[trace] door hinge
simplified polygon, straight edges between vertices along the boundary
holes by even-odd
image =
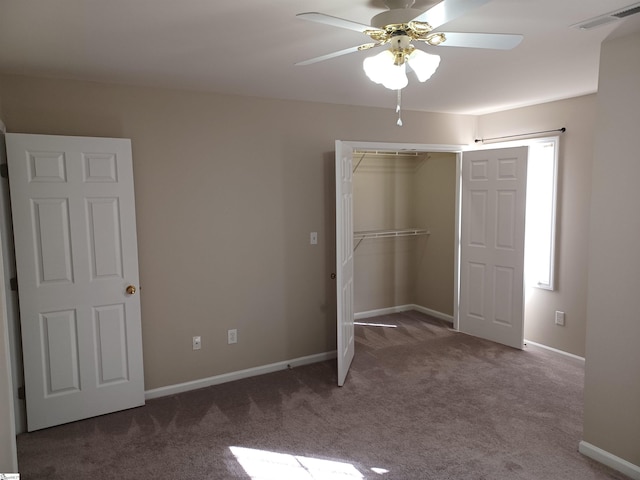
[[[0,164],[0,176],[3,178],[7,178],[8,180],[8,165],[6,164]]]
[[[10,279],[10,289],[13,291],[17,291],[18,289],[17,277],[14,277]]]
[[[25,386],[20,386],[18,389],[18,399],[23,400],[26,398],[25,393]]]

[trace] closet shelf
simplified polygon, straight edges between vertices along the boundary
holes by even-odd
[[[359,241],[354,248],[354,252],[356,250],[361,242],[366,239],[390,238],[399,237],[415,236],[426,235],[430,235],[430,232],[426,229],[396,229],[392,230],[383,230],[361,231],[354,232],[354,240]]]
[[[362,231],[358,231],[354,232],[354,239],[386,238],[393,237],[413,236],[424,235],[428,235],[431,233],[425,229],[399,229],[397,230],[382,230]]]

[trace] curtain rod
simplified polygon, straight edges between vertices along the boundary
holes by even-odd
[[[475,143],[478,143],[488,141],[505,139],[524,136],[528,136],[542,134],[547,133],[558,132],[565,133],[567,128],[563,127],[562,128],[551,130],[527,133],[520,134],[507,136],[497,137],[482,139],[475,139]]]

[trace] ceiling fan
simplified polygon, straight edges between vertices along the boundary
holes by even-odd
[[[419,42],[432,46],[464,47],[507,50],[515,47],[522,41],[522,35],[489,33],[464,33],[435,31],[441,26],[490,1],[491,0],[444,0],[425,11],[413,7],[415,0],[383,0],[388,10],[374,16],[371,20],[371,26],[316,12],[299,13],[297,17],[306,20],[361,32],[370,37],[373,42],[352,47],[296,63],[296,65],[308,65],[355,52],[389,45],[389,49],[376,56],[365,59],[363,66],[367,75],[373,81],[398,92],[407,85],[406,67],[407,63],[421,82],[426,81],[436,70],[440,60],[439,56],[429,54],[415,47],[412,42]]]

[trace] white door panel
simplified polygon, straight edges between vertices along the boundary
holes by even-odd
[[[140,304],[139,293],[127,294],[127,285],[138,286],[137,246],[131,148],[129,140],[116,139],[7,134],[7,145],[22,330],[28,431],[34,430],[144,404]]]
[[[336,244],[337,274],[336,279],[337,287],[337,338],[338,360],[338,385],[343,386],[355,353],[354,320],[354,292],[353,281],[354,277],[353,258],[353,201],[352,184],[353,180],[352,161],[352,149],[340,141],[336,141]]]
[[[524,237],[527,159],[527,147],[506,149],[465,152],[462,161],[462,204],[461,227],[459,329],[463,332],[518,348],[523,347],[523,303]]]

